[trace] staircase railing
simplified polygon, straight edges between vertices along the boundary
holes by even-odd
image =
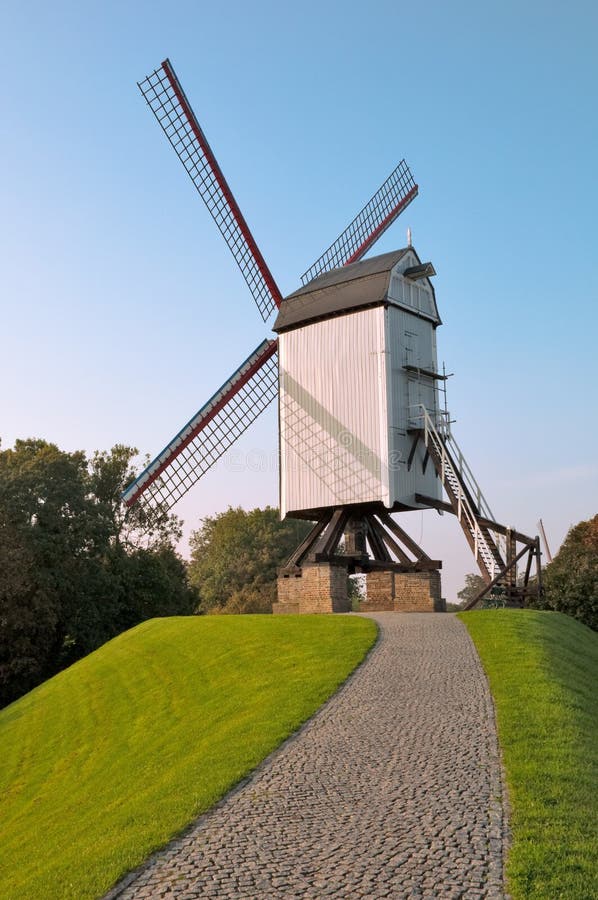
[[[483,494],[479,485],[457,442],[450,431],[445,438],[445,439],[454,461],[457,466],[463,482],[469,491],[475,501],[479,513],[486,518],[495,521],[495,518],[486,499]]]
[[[425,444],[431,455],[439,461],[441,480],[449,496],[453,496],[457,505],[456,515],[464,530],[469,533],[476,562],[487,574],[489,580],[493,580],[504,565],[497,559],[490,542],[478,521],[479,517],[495,520],[469,467],[451,434],[448,419],[440,421],[441,434],[425,406],[420,405]],[[475,498],[477,510],[473,506],[469,497]],[[502,556],[496,542],[494,543],[498,555]],[[458,468],[452,462],[454,453]]]

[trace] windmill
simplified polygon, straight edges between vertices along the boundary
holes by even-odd
[[[281,514],[314,521],[312,530],[280,572],[277,612],[346,610],[346,573],[367,572],[369,601],[400,609],[400,590],[424,595],[424,608],[440,608],[440,560],[432,560],[389,514],[430,507],[456,514],[489,589],[505,584],[512,599],[521,592],[515,582],[516,564],[527,552],[528,558],[523,590],[527,588],[533,558],[540,559],[538,541],[496,523],[451,432],[449,415],[439,405],[445,376],[439,373],[436,356],[436,328],[441,324],[432,283],[434,265],[420,260],[413,246],[364,260],[366,253],[416,196],[419,189],[403,159],[351,223],[303,275],[301,288],[283,299],[168,59],[138,87],[220,230],[265,322],[277,311],[273,328],[278,338],[265,338],[122,494],[127,507],[141,502],[151,515],[169,510],[231,446],[269,404],[279,396],[281,467]]]

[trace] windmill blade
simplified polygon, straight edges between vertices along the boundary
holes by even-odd
[[[229,187],[168,59],[162,62],[162,66],[137,85],[178,156],[217,225],[232,253],[252,294],[264,321],[281,305],[281,294]]]
[[[324,272],[358,261],[417,195],[418,187],[405,161],[403,159],[393,172],[339,237],[301,277],[304,286]]]
[[[141,499],[146,507],[164,512],[172,507],[223,454],[278,395],[277,340],[265,340],[257,348],[137,478],[121,495],[128,507]]]

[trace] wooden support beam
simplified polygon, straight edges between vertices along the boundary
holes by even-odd
[[[538,593],[538,597],[541,597],[543,594],[543,581],[542,577],[541,556],[541,552],[540,539],[537,535],[535,542],[535,548],[537,573]]]
[[[407,470],[410,471],[411,469],[417,446],[419,442],[421,436],[421,432],[417,431],[414,435],[412,440],[412,444],[410,450],[407,462]]]
[[[444,511],[455,515],[456,513],[451,504],[422,494],[416,493],[415,498],[416,502],[426,506]],[[508,529],[507,527],[481,516],[476,516],[479,525],[506,536]],[[511,529],[511,533],[519,543],[523,543],[532,546],[536,544],[536,538],[532,538],[522,533]]]
[[[453,514],[456,514],[451,504],[445,501],[439,500],[417,493],[415,495],[415,501],[420,504],[446,512]]]
[[[316,555],[320,554],[329,555],[333,554],[337,548],[351,514],[350,507],[334,509],[329,523],[318,539],[314,547]]]
[[[388,530],[397,537],[400,542],[406,546],[411,553],[416,556],[418,560],[429,560],[428,555],[419,546],[392,518],[385,510],[377,510],[375,514],[377,517]]]
[[[390,533],[383,528],[382,524],[376,520],[376,523],[381,532],[383,532],[384,540],[386,544],[397,557],[400,562],[409,565],[413,562]]]
[[[425,474],[428,462],[430,458],[430,453],[428,448],[426,448],[426,450],[422,464],[422,474]]]
[[[285,565],[285,569],[295,566],[299,566],[303,559],[309,552],[312,546],[315,544],[322,532],[330,522],[333,514],[333,510],[328,510],[316,523],[293,553]]]
[[[526,568],[524,576],[523,585],[524,589],[526,589],[528,584],[531,571],[531,567],[534,556],[535,555],[529,552],[528,556]]]
[[[409,573],[430,571],[442,568],[442,561],[429,559],[416,561],[408,565],[391,561],[387,562],[361,557],[354,557],[337,554],[328,555],[322,554],[316,554],[315,561],[343,566],[348,568],[359,569],[364,572],[371,571],[392,571],[404,574]]]
[[[368,530],[368,539],[375,559],[387,562],[392,561],[392,557],[388,551],[385,540],[385,532],[373,515],[366,518]]]
[[[475,516],[481,528],[486,528],[490,530],[506,536],[510,530],[513,539],[518,542],[531,546],[535,545],[536,539],[514,530],[481,516]]]

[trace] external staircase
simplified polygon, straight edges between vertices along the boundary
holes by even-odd
[[[448,503],[417,494],[416,501],[453,514],[457,517],[485,582],[485,587],[465,608],[471,608],[479,603],[496,588],[510,605],[519,605],[531,590],[530,579],[532,564],[535,558],[537,581],[533,588],[534,592],[541,589],[540,545],[538,537],[532,538],[496,522],[493,514],[470,467],[452,434],[448,414],[440,414],[436,422],[423,404],[419,409],[418,428],[412,430],[417,438],[422,440],[448,498]],[[527,554],[525,573],[518,583],[517,563]],[[518,550],[518,544],[524,545]]]

